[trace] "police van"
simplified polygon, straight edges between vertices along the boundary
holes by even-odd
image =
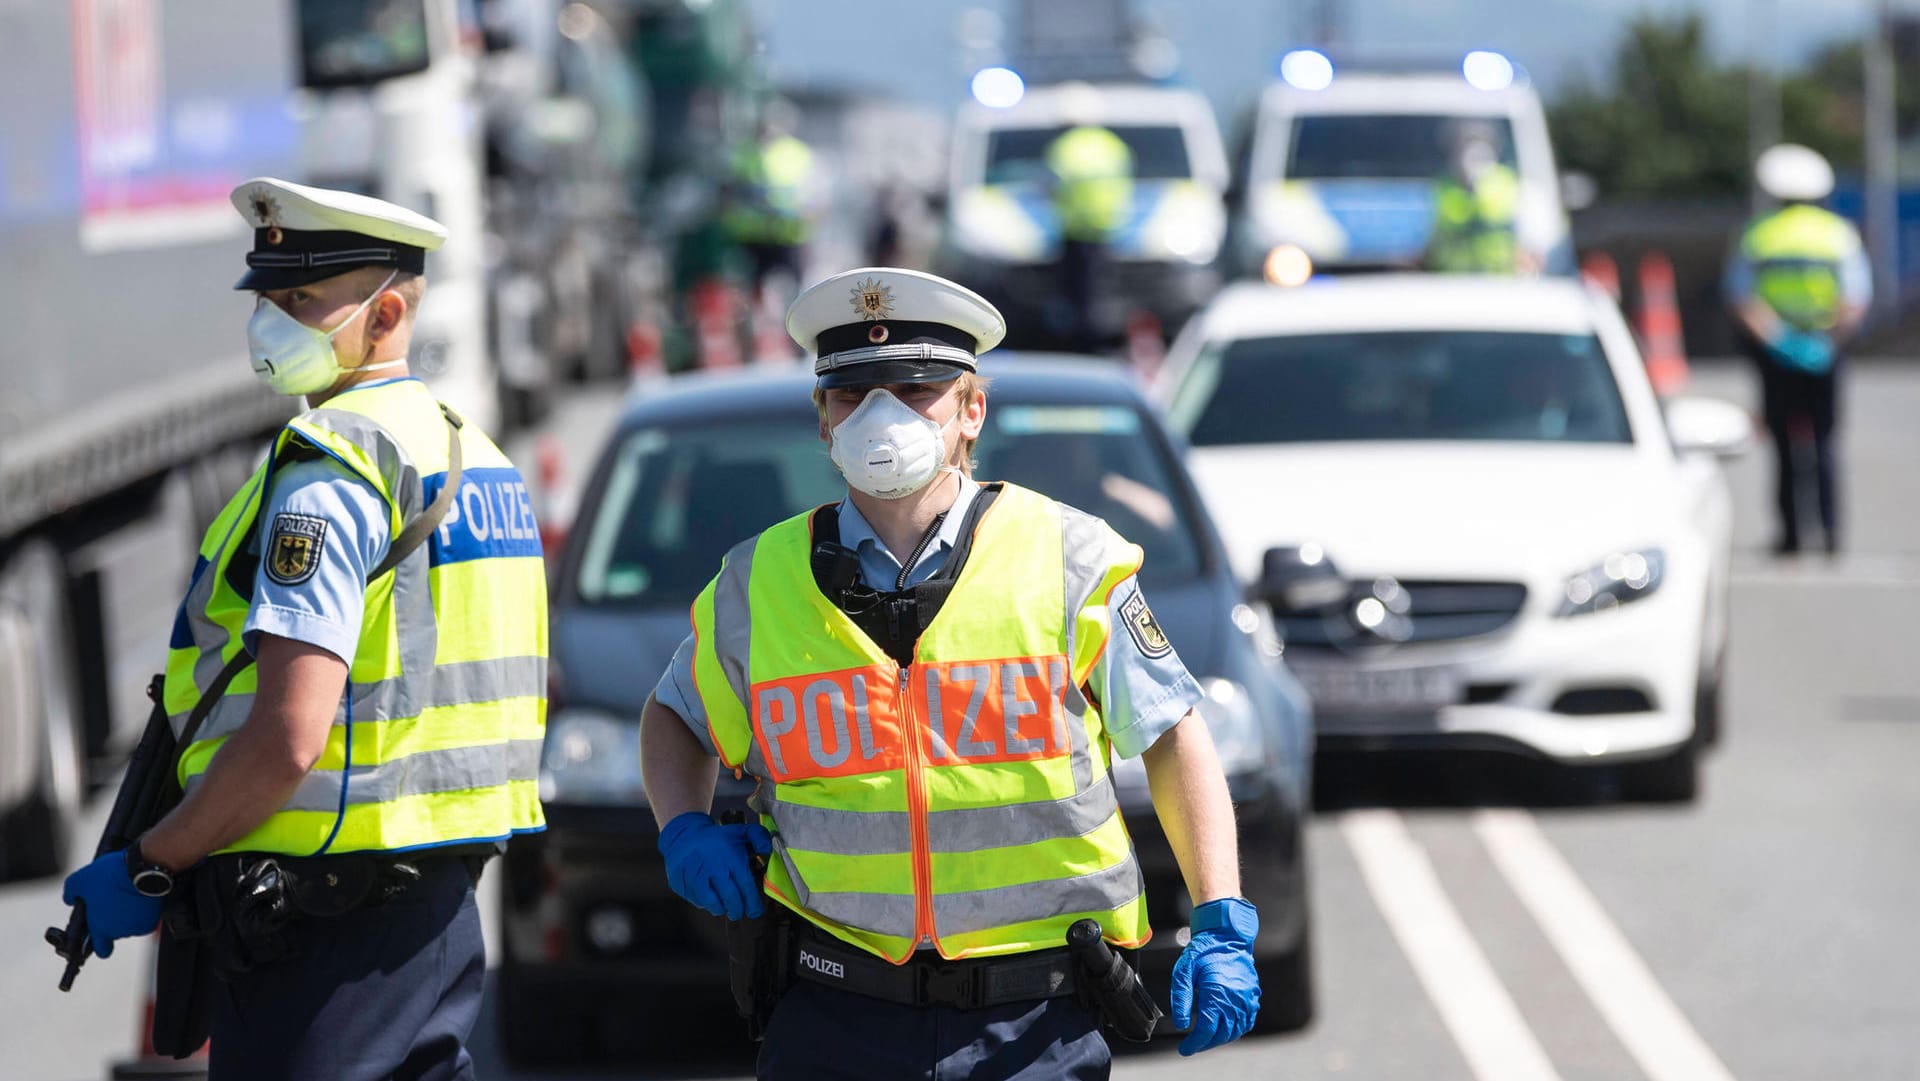
[[[960,109],[953,136],[944,236],[937,262],[941,273],[987,296],[1008,319],[1008,345],[1027,348],[1063,344],[1073,317],[1059,288],[1060,224],[1052,202],[1052,182],[1045,158],[1051,142],[1070,128],[1087,124],[1107,128],[1127,144],[1133,159],[1132,200],[1113,244],[1101,294],[1107,303],[1093,315],[1097,331],[1117,342],[1130,315],[1149,313],[1172,332],[1218,288],[1215,264],[1227,231],[1224,196],[1230,176],[1215,113],[1204,96],[1194,89],[1138,83],[1062,83],[1025,89],[1008,69],[996,69],[1015,90],[997,98],[1001,88],[975,77],[975,99]]]
[[[1452,147],[1468,128],[1491,140],[1519,183],[1513,221],[1523,266],[1551,274],[1572,274],[1576,268],[1570,230],[1540,97],[1523,69],[1501,54],[1475,50],[1456,63],[1353,63],[1307,48],[1283,55],[1276,79],[1262,94],[1246,149],[1235,200],[1231,261],[1238,272],[1258,274],[1276,250],[1304,252],[1314,272],[1419,268],[1432,233],[1437,182],[1450,171]]]

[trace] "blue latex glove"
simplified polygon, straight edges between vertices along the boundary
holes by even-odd
[[[1180,1054],[1189,1056],[1236,1040],[1252,1027],[1260,1005],[1260,987],[1251,949],[1260,925],[1254,904],[1238,897],[1210,901],[1196,908],[1190,920],[1191,939],[1173,968],[1170,999],[1175,1027],[1192,1029],[1179,1046]]]
[[[149,934],[158,927],[164,900],[148,897],[135,890],[128,870],[126,849],[105,853],[67,877],[63,889],[63,903],[70,905],[85,900],[87,924],[93,952],[102,958],[110,958],[115,940]]]
[[[712,914],[734,920],[759,917],[763,912],[761,895],[750,860],[750,853],[765,855],[771,852],[771,835],[758,823],[719,825],[703,812],[687,812],[669,821],[660,834],[658,846],[665,860],[670,887],[681,897]]]
[[[1830,340],[1823,334],[1788,329],[1768,347],[1783,365],[1791,369],[1818,375],[1831,369],[1833,361],[1833,348]]]

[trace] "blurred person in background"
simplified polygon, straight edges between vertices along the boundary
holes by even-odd
[[[1502,161],[1500,143],[1496,130],[1485,122],[1467,121],[1452,127],[1448,174],[1437,180],[1434,195],[1434,218],[1426,255],[1426,268],[1439,272],[1511,275],[1530,268],[1517,243],[1516,220],[1520,191],[1517,173]]]
[[[1801,549],[1799,484],[1795,448],[1805,434],[1811,435],[1819,517],[1828,554],[1840,549],[1837,502],[1838,468],[1835,435],[1842,347],[1858,328],[1872,298],[1872,273],[1859,235],[1849,222],[1819,205],[1834,189],[1834,171],[1820,154],[1804,146],[1781,144],[1764,151],[1755,164],[1755,180],[1763,192],[1782,205],[1750,222],[1736,239],[1727,260],[1723,288],[1739,340],[1760,371],[1765,417],[1775,451],[1779,528],[1773,550],[1783,556]]]
[[[1155,806],[1195,904],[1171,991],[1174,1025],[1192,1029],[1179,1048],[1188,1055],[1235,1040],[1252,1026],[1261,997],[1251,949],[1259,914],[1241,894],[1233,804],[1199,703],[1203,694],[1154,619],[1136,580],[1143,553],[1100,519],[1013,484],[975,482],[970,454],[986,423],[987,391],[975,358],[1003,340],[1004,318],[982,297],[936,276],[878,266],[837,274],[802,293],[788,314],[787,330],[815,359],[820,435],[850,488],[845,499],[787,520],[735,546],[692,608],[692,629],[643,708],[641,764],[671,887],[687,901],[729,921],[760,920],[767,908],[792,931],[783,956],[751,969],[791,974],[774,987],[758,1065],[760,1078],[1106,1079],[1111,1063],[1098,1012],[1078,994],[1067,929],[1087,919],[1116,947],[1139,947],[1150,934],[1144,883],[1108,772],[1114,756],[1142,758]],[[716,823],[710,816],[718,760],[757,779],[752,822]]]
[[[1053,203],[1061,228],[1060,289],[1070,314],[1070,349],[1092,353],[1099,345],[1096,311],[1108,246],[1126,222],[1133,200],[1133,152],[1116,133],[1102,126],[1081,123],[1060,134],[1047,148],[1045,159],[1053,181]]]
[[[814,216],[815,154],[795,133],[798,112],[789,102],[775,101],[766,108],[758,139],[736,150],[723,218],[729,234],[750,258],[750,284],[755,303],[768,300],[768,288],[780,278],[776,301],[782,305],[798,288],[805,248],[811,237]]]

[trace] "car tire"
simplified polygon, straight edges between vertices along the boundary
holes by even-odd
[[[1255,960],[1261,988],[1261,1008],[1251,1031],[1257,1035],[1299,1031],[1311,1023],[1315,1010],[1311,955],[1311,921],[1303,907],[1299,941],[1293,950],[1270,958]]]
[[[1711,672],[1702,674],[1696,688],[1694,712],[1695,720],[1694,744],[1702,749],[1716,746],[1720,741],[1722,733],[1722,682],[1717,668]]]
[[[1627,799],[1655,803],[1681,803],[1693,801],[1698,795],[1698,739],[1693,739],[1662,757],[1623,766],[1620,773],[1622,793]]]
[[[67,865],[71,838],[81,813],[85,787],[85,764],[79,739],[78,710],[74,697],[72,646],[61,559],[51,545],[40,543],[24,547],[0,572],[0,684],[7,685],[7,709],[29,729],[18,734],[33,751],[36,777],[26,797],[12,808],[0,808],[0,878],[37,878],[56,874]]]
[[[564,996],[536,992],[518,975],[518,966],[509,961],[499,967],[496,1019],[502,1054],[512,1065],[525,1067],[564,1064],[584,1060],[595,1050],[588,1010]]]

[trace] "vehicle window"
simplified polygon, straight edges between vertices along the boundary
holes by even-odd
[[[1068,129],[1062,126],[1040,128],[1009,128],[993,130],[989,135],[985,184],[1045,182],[1050,176],[1045,160],[1047,146]],[[1193,174],[1183,130],[1177,125],[1134,126],[1116,125],[1109,128],[1126,143],[1132,152],[1135,179],[1189,179]]]
[[[1600,341],[1589,335],[1443,331],[1304,335],[1239,340],[1205,348],[1181,382],[1169,411],[1174,424],[1195,447],[1265,443],[1376,440],[1506,440],[1629,444],[1632,431]]]
[[[1295,118],[1285,174],[1289,179],[1431,179],[1449,172],[1450,147],[1462,118],[1443,115],[1347,115],[1323,114]],[[1510,167],[1516,164],[1512,126],[1506,118],[1473,118],[1469,122],[1487,127],[1498,141],[1502,162]]]
[[[657,608],[686,607],[719,569],[722,557],[734,544],[787,517],[840,498],[846,489],[820,442],[811,412],[746,420],[637,428],[622,438],[597,507],[582,509],[585,546],[575,584],[582,602]],[[1172,482],[1176,466],[1163,442],[1147,433],[1143,417],[1131,406],[994,405],[976,452],[979,478],[1010,480],[1103,518],[1146,552],[1141,578],[1147,586],[1191,580],[1202,571],[1201,544],[1190,509]]]
[[[318,89],[365,85],[426,70],[430,62],[425,4],[418,0],[303,0],[298,4],[300,60],[303,86]]]
[[[1074,405],[1000,404],[989,407],[988,422],[976,447],[977,477],[1011,481],[1106,520],[1124,537],[1142,547],[1145,557],[1140,576],[1144,588],[1189,581],[1200,575],[1202,543],[1195,533],[1194,515],[1172,481],[1176,467],[1169,452],[1134,407],[1122,405]]]
[[[624,435],[598,505],[592,512],[575,586],[583,602],[684,608],[719,570],[723,555],[736,543],[785,518],[840,497],[844,489],[819,440],[811,414],[803,410],[787,416],[640,428]]]

